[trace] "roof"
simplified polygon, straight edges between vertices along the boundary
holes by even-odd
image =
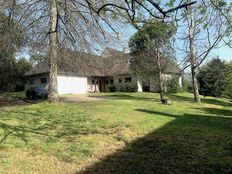
[[[130,67],[130,54],[115,50],[110,48],[106,48],[102,54],[101,56],[96,55],[82,52],[67,50],[69,49],[62,49],[58,57],[58,73],[73,74],[81,76],[114,76],[126,74],[130,74],[132,73]],[[30,70],[30,71],[26,73],[27,76],[32,75],[40,74],[49,72],[49,66],[48,59],[45,59],[45,60],[41,62]],[[179,69],[177,67],[173,69],[167,68],[172,71],[174,72],[172,73],[179,73]]]

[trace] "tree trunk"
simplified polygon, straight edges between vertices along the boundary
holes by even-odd
[[[164,85],[162,75],[161,58],[160,60],[159,48],[158,50],[157,48],[157,60],[158,74],[159,87],[160,97],[161,103],[164,103]]]
[[[189,45],[190,57],[191,69],[192,83],[193,87],[194,97],[195,102],[201,102],[200,98],[199,93],[196,74],[196,57],[194,53],[194,46],[195,32],[194,27],[195,29],[195,23],[194,18],[192,12],[192,7],[189,7]]]
[[[197,78],[196,67],[192,66],[191,65],[192,80],[193,89],[194,95],[194,101],[200,103],[201,102],[198,88]]]
[[[50,40],[50,47],[49,66],[49,85],[48,98],[49,102],[58,102],[59,98],[58,99],[57,84],[57,33],[58,13],[57,4],[56,0],[50,0]]]

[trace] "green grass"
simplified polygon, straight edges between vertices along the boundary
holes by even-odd
[[[174,100],[173,105],[163,105],[159,103],[159,95],[152,93],[107,93],[105,94],[93,94],[93,96],[108,96],[110,100],[93,101],[89,102],[49,104],[46,102],[13,108],[9,107],[0,112],[0,173],[20,173],[24,174],[41,173],[41,174],[74,173],[80,174],[95,173],[103,174],[110,173],[130,174],[143,173],[200,173],[232,173],[232,104],[222,99],[218,99],[210,97],[203,98],[201,104],[192,103],[192,95],[184,93],[168,96]]]

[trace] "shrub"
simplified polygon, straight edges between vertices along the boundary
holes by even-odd
[[[127,83],[125,86],[125,91],[128,92],[137,92],[137,84],[135,83]]]
[[[110,92],[115,92],[116,91],[116,87],[117,86],[113,85],[109,87]]]
[[[180,91],[181,89],[179,83],[179,78],[175,76],[172,76],[170,79],[166,80],[165,84],[167,93],[176,93]]]

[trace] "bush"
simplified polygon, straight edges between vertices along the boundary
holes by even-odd
[[[170,79],[166,80],[165,84],[167,93],[176,93],[180,91],[181,89],[179,83],[179,77],[174,76],[173,75]]]
[[[125,86],[125,91],[128,92],[137,92],[137,84],[135,83],[127,83]]]
[[[109,87],[110,92],[115,92],[116,91],[116,87],[117,86],[113,85]]]
[[[137,92],[137,84],[135,83],[126,83],[124,84],[119,84],[113,85],[109,87],[110,92],[116,92],[114,91],[123,92]]]

